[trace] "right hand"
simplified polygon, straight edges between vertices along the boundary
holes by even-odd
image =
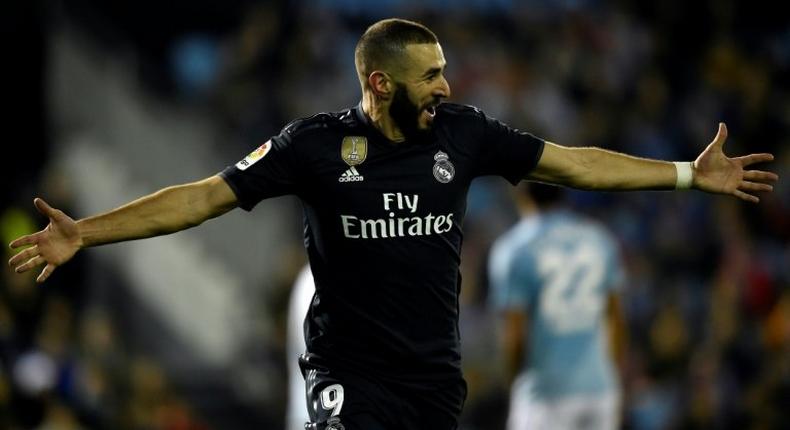
[[[49,218],[49,223],[46,228],[36,233],[20,237],[10,243],[10,247],[14,249],[27,245],[32,245],[13,256],[9,261],[9,265],[15,268],[16,273],[22,273],[46,263],[45,267],[36,279],[38,283],[44,282],[54,271],[57,267],[69,261],[82,246],[82,240],[76,222],[62,211],[53,208],[40,198],[36,198],[33,203],[38,211]]]

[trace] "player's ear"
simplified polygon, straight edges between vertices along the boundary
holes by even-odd
[[[368,77],[368,83],[374,95],[383,99],[389,99],[393,93],[394,85],[392,79],[387,73],[380,71],[373,71]]]

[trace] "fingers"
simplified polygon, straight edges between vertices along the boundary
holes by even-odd
[[[46,262],[44,258],[38,255],[29,260],[25,263],[16,267],[15,269],[16,273],[23,273],[37,266]]]
[[[23,273],[42,264],[47,263],[42,271],[36,279],[36,282],[41,283],[51,276],[57,266],[55,264],[49,263],[40,255],[38,255],[38,247],[34,246],[20,252],[9,260],[9,265],[13,266],[26,259],[28,259],[24,264],[18,265],[15,269],[15,273]]]
[[[39,198],[34,198],[34,204],[36,208],[41,214],[46,216],[52,218],[56,217],[58,211],[46,203],[43,199]]]
[[[753,203],[759,203],[759,198],[753,195],[744,192],[739,190],[735,190],[733,193],[735,196],[745,201]]]
[[[748,165],[759,163],[773,161],[775,157],[769,153],[760,153],[758,154],[752,154],[734,158],[741,162],[743,167],[750,166]]]
[[[30,259],[38,254],[38,246],[34,246],[19,252],[8,261],[9,266],[15,266],[22,262]]]
[[[740,190],[751,191],[772,191],[774,186],[767,184],[759,183],[747,181],[743,181],[739,187]]]
[[[10,248],[14,249],[23,246],[37,243],[40,236],[41,232],[33,234],[24,236],[17,239],[13,241],[9,244]]]
[[[778,175],[772,172],[761,171],[757,170],[749,170],[743,172],[743,179],[746,180],[762,182],[776,182],[778,179]]]
[[[726,140],[728,134],[726,124],[720,121],[717,133],[712,143],[712,145],[721,147]]]
[[[45,267],[36,279],[37,284],[38,283],[43,283],[54,271],[56,267],[55,265],[51,264],[47,264]]]

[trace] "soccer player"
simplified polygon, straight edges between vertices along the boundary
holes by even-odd
[[[293,122],[232,167],[201,181],[169,187],[102,214],[76,221],[37,198],[34,206],[51,220],[44,230],[12,241],[13,248],[29,245],[9,261],[20,273],[44,264],[37,281],[42,282],[81,248],[166,234],[193,227],[237,207],[250,211],[261,199],[288,194],[296,195],[303,204],[306,224],[304,241],[317,288],[305,324],[307,351],[300,360],[306,383],[311,429],[456,429],[467,389],[461,373],[458,322],[459,259],[467,190],[474,177],[498,174],[513,183],[529,179],[593,190],[628,190],[694,188],[757,202],[754,192],[771,190],[776,174],[744,167],[773,159],[769,153],[727,158],[722,151],[727,129],[722,123],[714,140],[694,162],[677,163],[637,158],[596,148],[566,148],[509,127],[473,107],[441,102],[451,95],[444,73],[446,64],[437,36],[426,27],[406,20],[390,19],[375,23],[361,36],[354,53],[362,94],[359,105],[334,113],[323,113]]]
[[[582,429],[611,430],[619,428],[620,396],[616,362],[621,359],[623,322],[616,290],[621,285],[624,275],[615,241],[602,225],[561,208],[562,188],[532,182],[516,198],[523,219],[494,243],[489,263],[491,293],[490,302],[504,316],[501,337],[507,377],[511,385],[511,400],[507,430],[549,429],[564,430]]]

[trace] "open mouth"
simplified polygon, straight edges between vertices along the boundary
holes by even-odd
[[[436,106],[431,105],[431,106],[426,107],[424,110],[430,117],[434,117],[436,113]]]

